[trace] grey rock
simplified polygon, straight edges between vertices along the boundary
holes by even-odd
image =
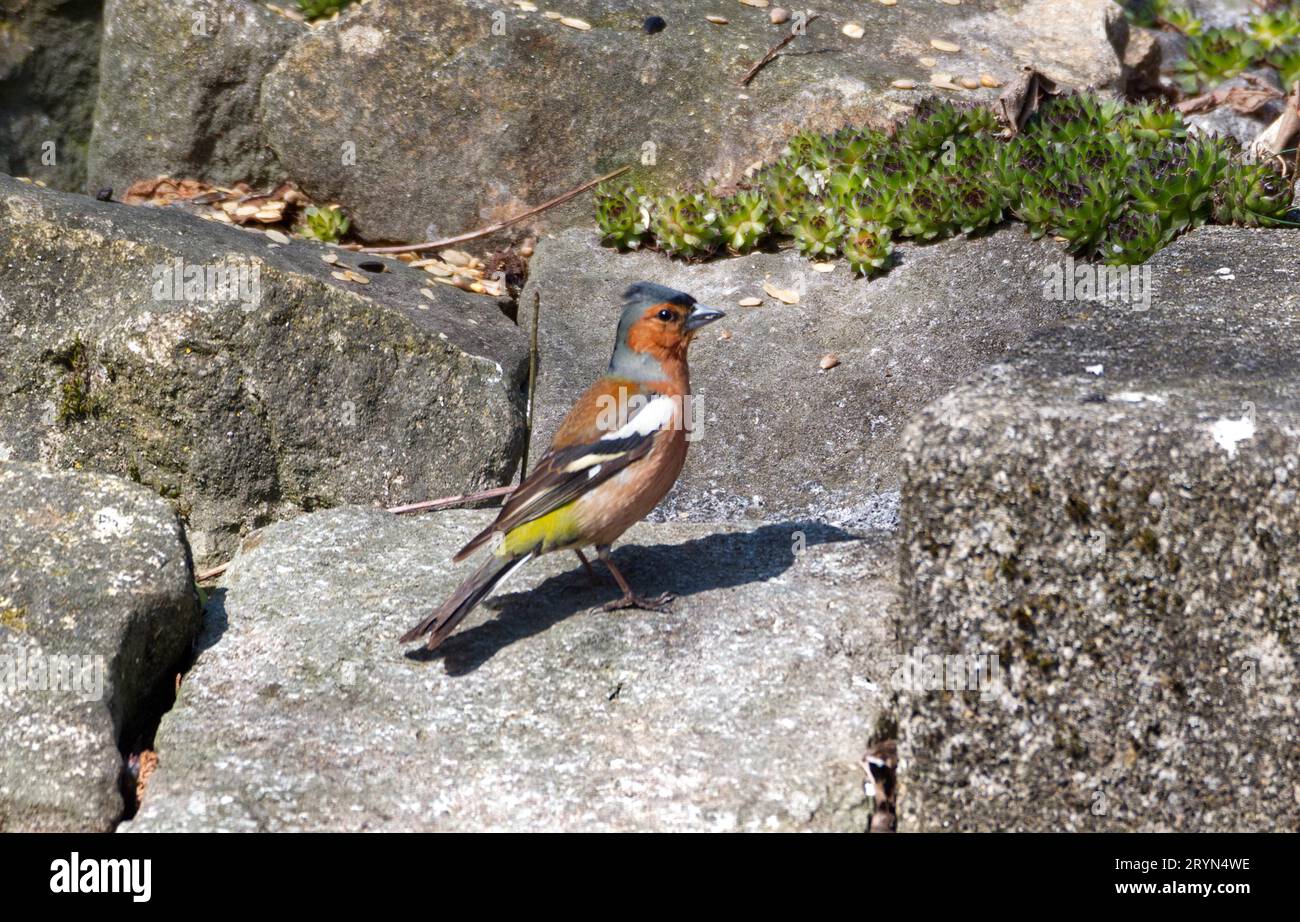
[[[111,476],[55,471],[36,465],[0,461],[0,631],[0,831],[109,831],[123,814],[121,747],[133,747],[165,704],[202,622],[188,552],[179,522],[167,502],[141,487]]]
[[[132,182],[161,175],[200,178],[219,185],[245,181],[256,186],[272,184],[285,176],[267,145],[259,115],[259,99],[264,75],[308,27],[272,12],[261,3],[238,0],[107,0],[104,7],[103,54],[89,165],[90,185],[124,191]]]
[[[262,234],[198,219],[175,208],[137,208],[55,193],[0,176],[0,457],[101,470],[136,479],[173,500],[185,519],[199,567],[225,560],[243,531],[304,510],[350,502],[398,504],[500,483],[511,476],[522,454],[528,343],[494,301],[430,282],[430,276],[397,263],[365,285],[334,280],[324,246],[300,241],[279,247]],[[248,297],[210,285],[187,300],[181,285],[166,290],[178,264],[184,270],[243,272]],[[357,265],[357,256],[335,249],[340,265]]]
[[[622,291],[632,282],[644,279],[670,285],[729,312],[724,320],[706,329],[690,349],[697,430],[683,475],[664,506],[665,515],[703,520],[813,516],[842,525],[888,527],[895,514],[900,474],[897,443],[905,425],[919,409],[1035,331],[1057,323],[1072,307],[1038,299],[1046,266],[1061,263],[1061,248],[1048,241],[1031,241],[1020,226],[1010,226],[983,237],[899,248],[897,265],[873,281],[853,277],[843,261],[824,274],[792,250],[690,264],[650,252],[622,254],[601,247],[595,234],[573,229],[539,242],[521,300],[520,321],[531,330],[533,295],[540,292],[539,365],[531,457],[539,457],[575,398],[603,371],[611,351]],[[763,282],[801,292],[798,305],[787,305],[763,293]],[[819,360],[830,352],[840,358],[838,367],[822,371]],[[736,302],[751,295],[765,299],[761,307],[739,307]],[[732,334],[719,341],[719,327]]]
[[[1300,717],[1297,690],[1300,567],[1297,438],[1300,433],[1300,297],[1293,283],[1297,233],[1215,227],[1182,237],[1148,263],[1156,287],[1149,311],[1113,303],[1029,341],[1004,362],[927,407],[904,436],[901,573],[905,614],[898,633],[902,649],[944,655],[998,655],[1002,682],[987,696],[905,682],[900,692],[900,828],[916,830],[1294,830],[1300,823],[1295,771]]]
[[[572,555],[549,555],[517,573],[509,591],[474,614],[436,653],[404,652],[394,640],[467,574],[448,557],[487,520],[483,512],[457,512],[403,520],[369,508],[324,511],[270,527],[237,557],[208,609],[202,649],[158,735],[159,764],[129,831],[268,830],[864,830],[870,814],[859,761],[875,730],[880,698],[873,652],[886,642],[894,580],[891,542],[794,521],[751,530],[675,524],[635,526],[614,556],[629,579],[644,593],[677,592],[671,612],[604,612],[595,606],[618,595],[612,582],[592,589]]]
[[[823,17],[746,88],[739,79],[791,27],[771,25],[767,10],[727,5],[728,26],[710,25],[696,0],[663,0],[654,7],[668,27],[654,36],[641,30],[646,11],[618,0],[570,0],[562,12],[592,25],[586,32],[488,0],[459,0],[428,6],[375,0],[303,35],[264,81],[262,125],[281,164],[316,199],[343,202],[366,238],[431,239],[502,219],[623,164],[639,164],[661,184],[734,182],[752,162],[771,157],[801,128],[830,129],[852,122],[883,121],[908,110],[924,92],[891,89],[891,80],[909,76],[925,86],[931,73],[916,58],[935,55],[942,70],[973,76],[988,71],[1008,82],[1029,61],[1065,84],[1115,89],[1125,78],[1120,58],[1128,27],[1118,6],[1108,0],[1036,0],[1007,3],[979,0],[954,7],[929,2],[908,8],[905,26],[895,10],[854,0],[829,0],[817,7]],[[533,226],[553,229],[590,223],[589,197],[540,215]],[[963,51],[948,56],[929,47],[932,37],[957,41]],[[862,24],[866,36],[853,40],[839,30],[850,20]],[[979,88],[962,96],[988,102],[999,91]],[[347,144],[355,145],[355,164],[339,155]]]
[[[100,40],[100,3],[95,0],[6,0],[0,7],[0,173],[30,176],[56,188],[80,191],[87,180],[86,158],[96,95]]]

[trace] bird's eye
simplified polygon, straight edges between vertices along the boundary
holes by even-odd
[[[667,322],[674,319],[674,315],[672,311],[664,308],[663,310],[659,311],[657,315],[659,320]]]

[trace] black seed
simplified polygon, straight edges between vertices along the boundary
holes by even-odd
[[[643,29],[646,34],[655,34],[662,31],[666,28],[666,22],[661,16],[648,16],[643,23]]]

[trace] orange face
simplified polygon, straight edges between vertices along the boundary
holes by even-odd
[[[634,351],[653,355],[661,359],[680,356],[689,344],[694,332],[687,330],[686,318],[691,314],[691,308],[669,302],[664,302],[648,307],[628,332],[627,345]]]

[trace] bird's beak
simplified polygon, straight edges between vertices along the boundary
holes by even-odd
[[[693,307],[692,313],[686,319],[685,326],[686,332],[694,332],[708,324],[727,316],[720,310],[697,304]]]

